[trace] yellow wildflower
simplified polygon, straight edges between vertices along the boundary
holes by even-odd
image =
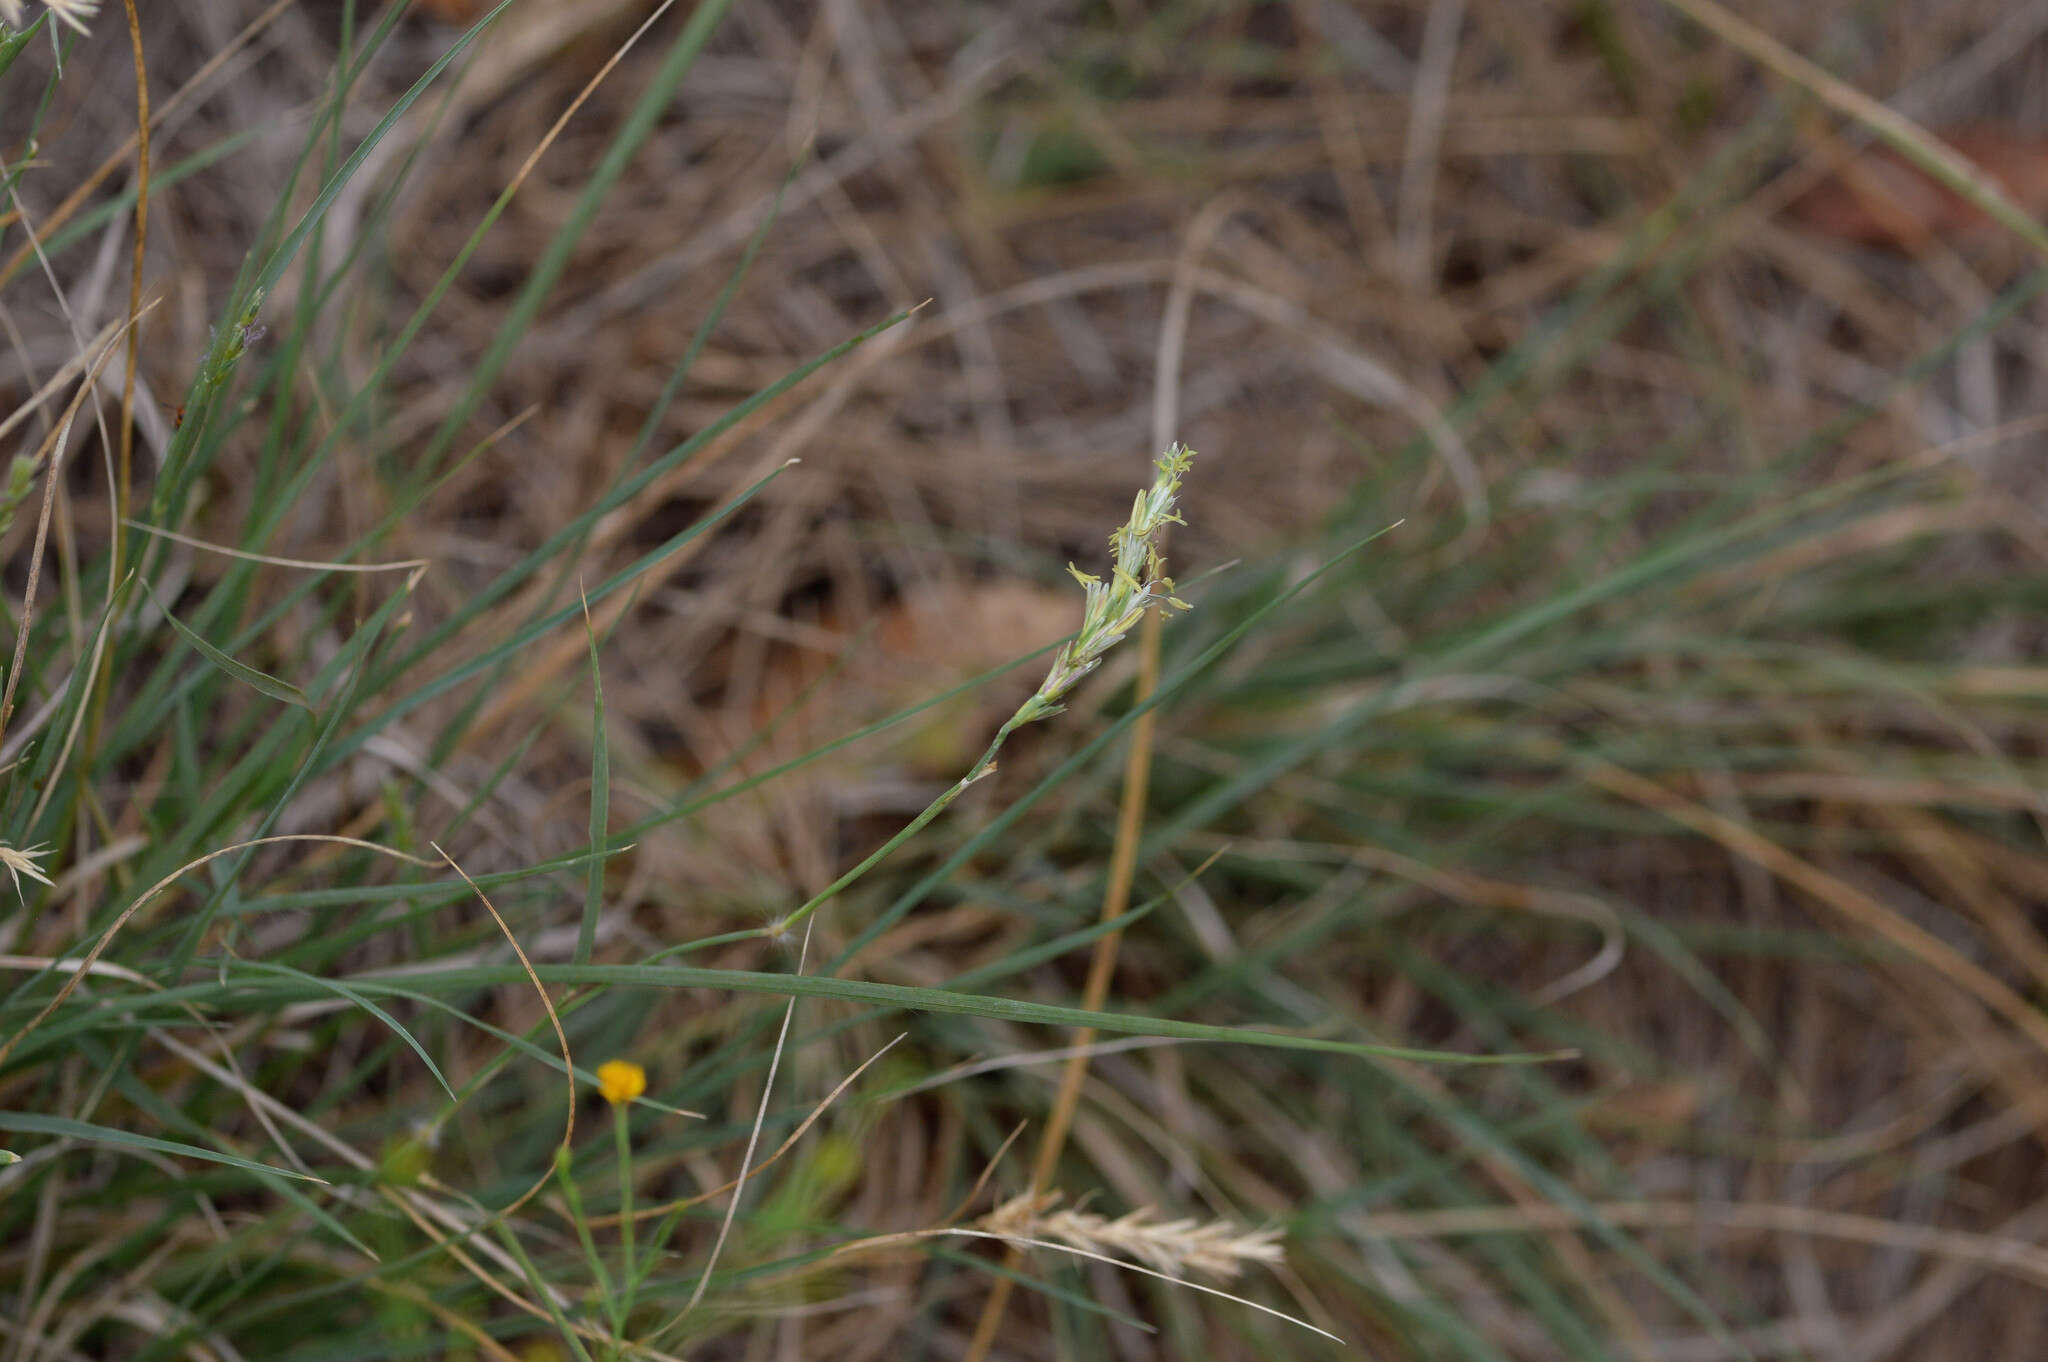
[[[601,1094],[607,1102],[616,1105],[636,1099],[646,1091],[646,1072],[639,1064],[614,1058],[600,1065],[596,1073]]]

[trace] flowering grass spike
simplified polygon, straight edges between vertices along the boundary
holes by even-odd
[[[0,844],[0,868],[4,868],[10,876],[18,896],[22,894],[20,878],[24,874],[32,880],[45,886],[50,886],[52,881],[38,863],[38,858],[48,854],[48,848],[42,845],[20,848]]]
[[[1086,591],[1083,623],[1075,638],[1061,648],[1046,678],[1005,727],[1005,731],[1061,712],[1061,698],[1100,664],[1105,654],[1137,625],[1149,607],[1190,608],[1172,594],[1174,583],[1165,575],[1160,543],[1166,525],[1185,523],[1173,512],[1183,476],[1191,466],[1195,452],[1176,442],[1156,461],[1153,486],[1137,494],[1130,519],[1109,536],[1116,557],[1108,583],[1069,564],[1069,571]]]
[[[85,22],[94,17],[99,6],[99,0],[44,0],[45,6],[53,16],[82,34],[86,32]],[[0,20],[10,27],[19,30],[26,27],[27,12],[23,0],[0,0]]]
[[[1083,622],[1075,637],[1060,649],[1051,669],[1038,688],[1001,727],[975,764],[893,837],[848,872],[787,915],[760,930],[763,936],[782,937],[938,816],[969,787],[995,769],[995,758],[1010,734],[1021,726],[1062,712],[1062,700],[1154,606],[1187,610],[1187,604],[1172,595],[1173,583],[1165,574],[1161,543],[1166,525],[1183,522],[1173,513],[1182,478],[1191,466],[1195,452],[1176,442],[1157,459],[1151,488],[1138,493],[1129,520],[1109,537],[1116,556],[1108,582],[1069,566],[1086,593]]]

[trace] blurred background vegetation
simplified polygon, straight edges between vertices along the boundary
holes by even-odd
[[[0,843],[27,867],[0,910],[1,1358],[783,1358],[1990,1359],[2048,1350],[2047,461],[2048,4],[1994,0],[1224,0],[431,3],[276,2],[102,8],[82,35],[33,3],[0,50],[0,395],[9,715],[0,718]],[[1168,439],[1199,450],[1167,553],[1189,611],[1119,652],[943,815],[817,912],[804,946],[773,931],[963,775],[1081,617],[1067,562],[1093,572]],[[1277,1230],[1284,1257],[1217,1284],[1345,1340],[1104,1262],[939,1234],[833,1253],[852,1239],[974,1225],[1036,1181],[1071,1208]],[[608,1058],[644,1067],[646,1099],[610,1112],[589,1080]],[[1982,178],[1959,190],[1912,166],[1922,136]],[[1387,1046],[1544,1061],[1470,1066],[1387,1056]],[[1126,892],[1132,912],[1112,958],[1096,922]],[[138,44],[152,130],[138,157]]]

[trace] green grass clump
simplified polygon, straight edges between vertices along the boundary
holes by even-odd
[[[7,507],[90,547],[55,564],[59,605],[34,581],[9,614],[21,640],[7,683],[26,711],[0,731],[9,751],[0,857],[16,887],[0,1054],[1,1125],[22,1147],[2,1216],[22,1247],[1,1277],[31,1343],[89,1336],[121,1355],[168,1356],[221,1338],[275,1357],[317,1346],[386,1357],[549,1335],[577,1356],[638,1354],[679,1328],[709,1290],[721,1311],[687,1328],[724,1330],[755,1294],[748,1281],[797,1274],[816,1254],[801,1244],[860,1170],[845,1136],[822,1134],[741,1230],[742,1270],[712,1275],[725,1236],[689,1247],[693,1197],[657,1202],[658,1222],[636,1234],[635,1173],[732,1138],[668,1098],[694,1089],[678,1064],[662,1066],[666,1092],[646,1093],[647,1069],[623,1058],[586,1068],[582,1054],[632,1049],[652,999],[686,990],[764,991],[796,997],[839,998],[877,1009],[1231,1039],[1232,1028],[1091,1012],[986,994],[663,963],[718,942],[681,942],[637,960],[596,960],[612,859],[731,790],[705,780],[629,830],[613,828],[599,636],[590,634],[591,841],[572,854],[470,876],[459,853],[517,750],[452,813],[425,808],[428,782],[388,780],[342,834],[284,829],[287,810],[340,779],[354,755],[397,741],[445,754],[534,643],[568,628],[742,510],[776,472],[563,602],[553,604],[595,522],[810,374],[902,320],[891,317],[749,397],[682,444],[636,456],[549,537],[437,617],[419,617],[425,560],[376,561],[386,542],[461,465],[450,444],[664,102],[682,82],[724,7],[703,5],[682,29],[497,338],[422,451],[386,480],[388,510],[329,562],[279,553],[287,525],[319,487],[341,476],[342,433],[368,430],[405,355],[463,265],[465,250],[359,384],[343,378],[324,323],[374,261],[322,249],[324,215],[463,49],[454,45],[352,148],[337,133],[348,81],[391,35],[395,12],[346,51],[330,103],[307,130],[295,172],[311,196],[285,189],[267,235],[251,251],[149,484],[102,489],[135,514],[97,537],[46,490],[83,435],[85,388],[14,468]],[[1189,459],[1176,447],[1123,530],[1111,584],[1087,578],[1083,629],[1001,735],[1046,716],[1168,589],[1156,546]],[[93,1284],[140,1267],[160,1314],[147,1337],[92,1312]],[[228,546],[191,534],[220,478],[243,483],[251,511]],[[583,905],[570,962],[536,958],[522,947],[579,886]],[[736,1075],[783,1050],[743,1029],[695,1060],[698,1073]],[[581,1085],[594,1083],[612,1107],[614,1139],[591,1148],[575,1139]],[[991,750],[909,833],[993,767]],[[716,311],[675,370],[663,401],[680,389]],[[1256,1040],[1361,1051],[1356,1043],[1278,1034]],[[490,607],[537,594],[541,603],[510,624]],[[119,347],[105,339],[83,360],[106,369]],[[537,991],[545,1018],[513,1023]],[[151,1206],[140,1222],[120,1224],[122,1204]],[[825,895],[773,927],[788,933]],[[288,280],[294,305],[267,305]]]

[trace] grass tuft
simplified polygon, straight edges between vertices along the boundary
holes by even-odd
[[[2048,534],[2043,525],[2041,17],[2022,7],[1826,0],[1741,20],[1713,0],[1533,9],[1521,0],[1038,7],[264,3],[106,8],[9,0],[0,12],[0,630],[0,1362],[47,1358],[1113,1358],[1337,1356],[1299,1323],[1379,1358],[1977,1358],[2042,1354],[2048,892]]]

